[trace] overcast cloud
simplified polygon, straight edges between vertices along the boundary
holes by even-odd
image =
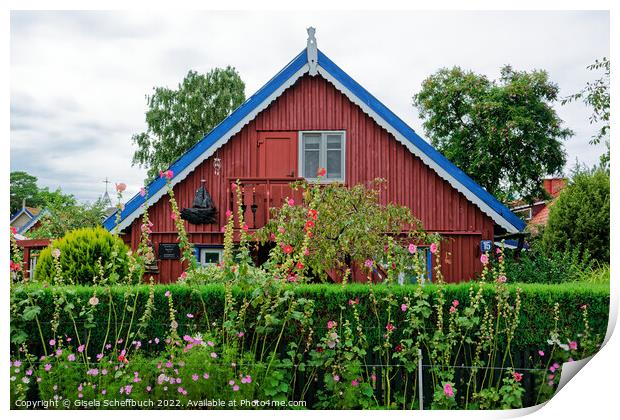
[[[561,89],[561,97],[575,92],[596,76],[585,68],[596,59],[609,54],[609,14],[605,12],[372,12],[315,13],[192,12],[171,13],[117,12],[12,12],[11,17],[11,170],[24,170],[37,176],[41,186],[58,187],[82,200],[94,200],[104,192],[104,178],[128,184],[130,194],[138,192],[146,170],[130,166],[134,148],[131,135],[144,130],[145,95],[155,86],[175,87],[190,69],[205,72],[215,67],[235,66],[246,84],[246,96],[250,96],[306,46],[306,26],[316,26],[318,47],[348,73],[423,136],[423,131],[411,98],[419,89],[424,78],[441,68],[457,65],[497,79],[501,65],[510,64],[517,70],[545,69]],[[605,147],[588,145],[588,141],[598,127],[589,125],[590,110],[579,103],[556,107],[562,119],[576,135],[565,143],[570,168],[577,157],[586,164],[595,164]]]

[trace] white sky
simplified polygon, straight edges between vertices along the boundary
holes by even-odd
[[[134,149],[131,135],[144,130],[145,95],[155,86],[175,87],[190,69],[205,72],[215,67],[235,66],[246,84],[246,96],[250,96],[306,46],[306,26],[316,26],[318,47],[329,57],[424,137],[424,133],[411,98],[419,89],[423,80],[441,67],[459,66],[497,79],[501,65],[510,64],[517,70],[545,69],[561,89],[561,97],[574,93],[599,75],[585,69],[596,59],[609,54],[610,34],[608,12],[452,12],[289,12],[283,13],[231,12],[113,12],[11,12],[11,99],[10,170],[24,170],[38,177],[40,186],[58,187],[82,200],[94,200],[104,192],[104,178],[129,184],[129,197],[142,186],[145,170],[130,165]],[[596,163],[605,146],[592,146],[587,143],[598,127],[589,125],[590,110],[579,103],[556,107],[560,116],[576,135],[565,143],[570,168],[577,158],[588,165]]]

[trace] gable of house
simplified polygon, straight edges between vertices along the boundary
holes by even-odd
[[[378,125],[390,134],[412,154],[418,158],[441,178],[505,230],[512,233],[521,231],[524,227],[524,223],[497,200],[422,139],[407,125],[336,65],[319,50],[316,70],[318,75],[330,83],[350,101],[357,106]],[[311,70],[308,60],[308,51],[305,49],[263,87],[173,164],[170,168],[174,173],[172,184],[176,185],[183,180],[254,119],[273,102]],[[144,208],[145,198],[137,194],[126,203],[121,215],[119,228],[124,229],[140,216]],[[148,205],[156,203],[166,192],[164,179],[156,179],[148,186],[149,196]],[[112,215],[103,223],[108,230],[114,229],[116,216]],[[312,104],[308,112],[316,112]]]

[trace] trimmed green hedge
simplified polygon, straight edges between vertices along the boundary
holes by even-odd
[[[520,320],[512,345],[514,349],[529,349],[545,345],[554,326],[553,307],[557,301],[560,308],[560,340],[575,339],[583,332],[582,305],[588,304],[590,330],[602,339],[606,332],[609,309],[609,286],[573,283],[556,285],[521,284],[508,286],[513,295],[517,286],[522,289]],[[341,321],[352,316],[352,311],[347,309],[349,299],[359,299],[358,309],[365,327],[370,349],[379,342],[384,333],[388,315],[386,311],[377,319],[370,309],[370,288],[379,301],[393,293],[398,308],[392,307],[391,321],[398,327],[404,316],[398,307],[406,295],[414,299],[416,286],[393,286],[350,284],[346,286],[321,284],[291,286],[287,289],[293,292],[298,298],[303,297],[315,301],[314,328],[318,335],[323,335],[328,320]],[[149,351],[149,346],[145,342],[150,338],[165,338],[170,325],[167,291],[171,292],[182,337],[191,323],[200,330],[206,329],[206,322],[221,321],[224,304],[224,287],[217,284],[194,286],[172,284],[154,286],[155,300],[153,318],[149,321],[143,350]],[[131,307],[137,291],[137,307],[134,324],[141,315],[149,294],[149,285],[135,286],[113,286],[108,293],[104,287],[70,286],[65,287],[68,300],[75,303],[76,308],[82,307],[96,293],[100,303],[96,306],[93,319],[95,327],[90,329],[80,328],[81,340],[90,331],[91,350],[101,348],[108,320],[110,295],[119,318],[123,311],[125,296]],[[52,289],[34,285],[16,287],[13,292],[13,302],[24,301],[29,296],[40,309],[38,315],[45,340],[51,339],[50,324],[54,310]],[[20,329],[32,353],[40,354],[41,341],[35,320],[12,319],[12,332],[17,335]],[[446,316],[451,301],[458,300],[464,307],[469,300],[470,287],[475,285],[464,283],[444,286]],[[75,337],[74,324],[63,313],[58,334]],[[484,285],[484,299],[486,305],[494,305],[494,289],[492,285]],[[432,284],[424,287],[432,304],[437,295],[438,287]],[[233,294],[238,300],[249,293],[234,288]],[[293,339],[297,334],[292,324],[285,337]],[[257,309],[250,306],[247,317],[256,316]],[[427,320],[428,330],[434,329],[434,319]],[[77,317],[76,322],[81,323],[86,321]],[[189,312],[193,315],[192,319],[185,317]],[[129,319],[124,320],[125,327],[129,324]]]

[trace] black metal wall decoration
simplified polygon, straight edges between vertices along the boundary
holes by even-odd
[[[192,207],[182,209],[181,214],[181,218],[193,224],[212,224],[217,222],[217,210],[211,197],[205,187],[205,180],[201,180],[202,185],[201,185],[196,192]]]

